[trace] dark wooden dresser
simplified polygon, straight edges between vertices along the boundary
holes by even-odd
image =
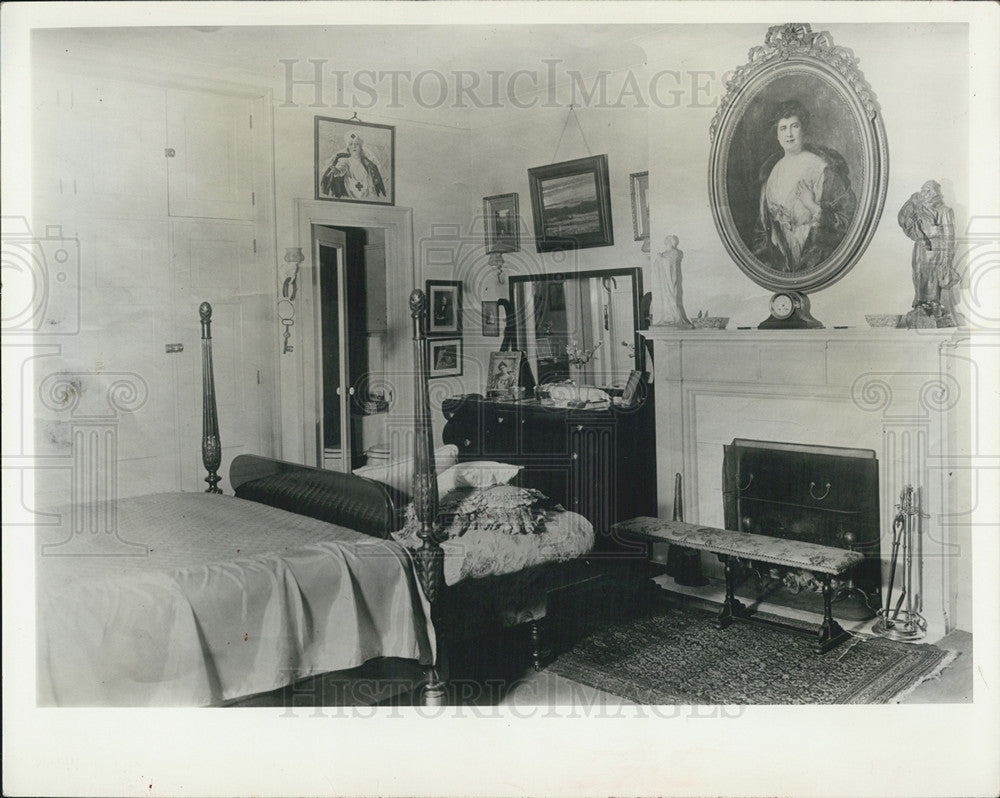
[[[559,409],[540,405],[535,401],[499,402],[472,395],[445,400],[442,410],[447,421],[443,434],[444,442],[458,445],[460,461],[487,459],[525,466],[517,483],[538,489],[568,509],[578,512],[593,523],[596,537],[595,551],[611,552],[623,548],[610,538],[610,528],[614,523],[641,515],[657,516],[655,444],[652,391],[650,387],[637,407],[601,410]]]

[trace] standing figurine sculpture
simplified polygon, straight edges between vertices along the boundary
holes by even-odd
[[[672,235],[663,239],[666,249],[658,254],[652,265],[653,286],[651,315],[653,324],[664,325],[680,329],[690,329],[694,326],[687,317],[683,308],[681,263],[683,258],[683,252],[678,247],[679,239]]]
[[[962,322],[962,317],[957,313],[952,289],[960,282],[960,276],[952,265],[955,253],[954,212],[944,203],[939,182],[928,179],[919,191],[913,194],[900,209],[897,220],[904,233],[914,241],[911,260],[912,276],[915,294],[911,311],[907,313],[900,325],[909,328],[942,328],[953,327]]]

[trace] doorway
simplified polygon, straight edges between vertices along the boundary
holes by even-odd
[[[327,469],[349,471],[364,464],[368,450],[384,444],[387,412],[392,398],[384,380],[384,354],[387,329],[386,302],[385,236],[383,229],[322,225],[312,225],[314,263],[318,264],[316,294],[317,350],[316,354],[317,462]]]

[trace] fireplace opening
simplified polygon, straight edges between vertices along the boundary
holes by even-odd
[[[729,529],[854,550],[866,557],[845,579],[833,582],[837,615],[852,620],[873,617],[881,601],[881,565],[878,488],[878,462],[873,450],[737,439],[724,448],[723,487],[725,527]],[[811,573],[755,562],[743,566],[737,593],[754,601],[760,600],[811,611],[823,611],[820,585]]]

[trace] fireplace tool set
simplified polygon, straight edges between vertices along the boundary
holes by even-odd
[[[914,547],[919,535],[919,521],[921,514],[914,487],[906,485],[901,492],[898,510],[893,522],[893,537],[889,583],[884,607],[877,612],[879,616],[871,631],[887,638],[903,642],[913,642],[922,639],[926,632],[926,621],[919,612],[920,597],[914,597]],[[902,579],[899,596],[893,608],[892,602],[894,586],[901,548],[902,552]]]

